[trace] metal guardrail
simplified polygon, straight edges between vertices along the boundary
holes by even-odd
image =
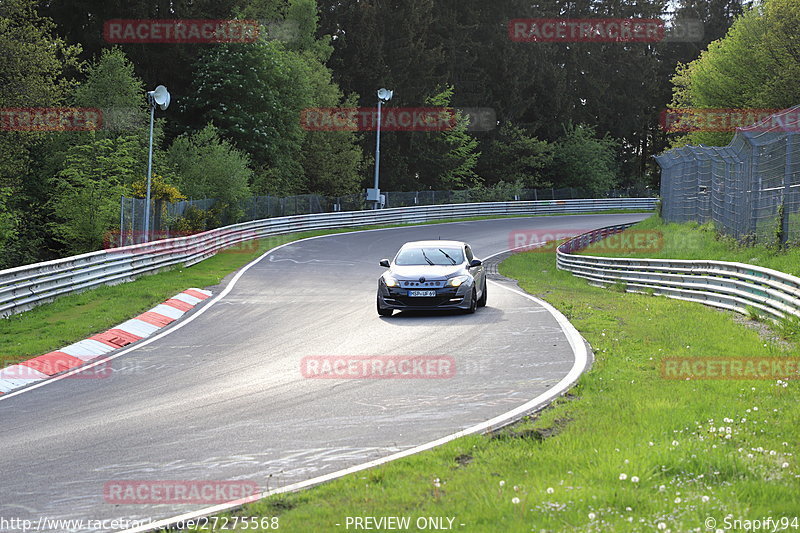
[[[314,230],[355,227],[368,225],[417,223],[435,220],[477,216],[508,215],[576,214],[619,209],[654,210],[656,198],[613,198],[598,199],[498,202],[435,205],[364,211],[354,211],[291,216],[252,221],[215,229],[194,235],[99,251],[0,271],[0,316],[5,317],[24,311],[62,295],[73,293],[103,285],[109,285],[130,281],[142,274],[151,273],[179,264],[190,266],[211,256],[221,249],[243,242],[281,234]]]
[[[747,308],[751,307],[774,318],[783,318],[789,315],[800,316],[800,278],[775,270],[742,263],[705,260],[643,259],[581,255],[572,254],[592,243],[622,231],[633,224],[625,224],[603,228],[580,235],[564,243],[557,248],[557,267],[588,280],[594,284],[604,286],[623,282],[627,292],[651,293],[672,298],[686,300],[747,314]]]

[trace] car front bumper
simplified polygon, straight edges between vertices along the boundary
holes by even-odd
[[[407,295],[411,289],[396,287],[387,287],[384,283],[379,283],[378,296],[380,306],[385,309],[404,310],[469,309],[471,305],[471,285],[464,284],[459,287],[436,288],[436,297],[412,297]]]

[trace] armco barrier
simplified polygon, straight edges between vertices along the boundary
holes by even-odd
[[[294,232],[382,224],[417,223],[440,219],[495,215],[509,215],[575,214],[619,209],[654,210],[656,198],[614,198],[598,199],[498,202],[438,205],[290,216],[253,221],[220,228],[189,236],[94,252],[0,271],[0,316],[5,317],[24,311],[59,296],[103,285],[108,285],[129,281],[142,274],[179,264],[189,266],[213,255],[219,250],[245,241]]]
[[[607,236],[623,231],[632,224],[626,224],[602,228],[576,237],[560,245],[557,250],[557,267],[602,286],[617,283],[624,283],[628,292],[652,292],[656,295],[697,302],[746,314],[748,306],[776,318],[782,318],[788,315],[800,316],[800,278],[778,271],[753,265],[731,262],[704,260],[642,259],[579,255],[572,254]]]

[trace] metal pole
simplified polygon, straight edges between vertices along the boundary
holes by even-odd
[[[380,150],[381,117],[381,109],[382,101],[380,98],[378,102],[377,126],[376,149],[375,163],[374,182],[374,189],[377,191],[379,187],[379,172]],[[377,197],[374,204],[374,209],[378,208],[380,201]]]
[[[785,164],[783,184],[784,188],[782,192],[781,213],[782,213],[781,228],[781,240],[780,245],[783,249],[787,246],[788,242],[790,228],[789,217],[789,207],[791,206],[790,197],[792,193],[791,188],[791,183],[793,175],[792,145],[793,133],[786,134],[785,142],[786,146]]]
[[[123,242],[123,236],[124,214],[124,200],[125,198],[123,194],[121,197],[120,210],[120,220],[119,243],[120,248]]]
[[[152,160],[153,146],[153,129],[155,105],[151,101],[150,133],[149,142],[148,169],[145,205],[144,238],[144,242],[149,242],[149,229],[150,211],[151,189]]]

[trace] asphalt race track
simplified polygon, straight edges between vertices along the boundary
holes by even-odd
[[[473,314],[397,313],[391,318],[380,318],[375,311],[376,279],[385,270],[377,264],[381,258],[390,258],[405,241],[442,238],[469,241],[479,259],[512,247],[515,231],[579,233],[598,227],[639,220],[648,215],[620,214],[501,219],[411,227],[336,235],[299,242],[280,248],[249,269],[225,298],[198,306],[203,312],[188,324],[111,362],[113,373],[104,379],[63,379],[0,401],[0,515],[6,519],[75,518],[164,518],[209,505],[113,504],[104,501],[104,484],[117,480],[250,480],[265,490],[304,480],[388,455],[454,433],[515,408],[550,388],[568,372],[574,361],[570,346],[555,319],[541,306],[492,282],[488,288],[488,306]],[[454,375],[440,379],[308,379],[300,371],[303,357],[324,356],[439,356],[455,362]]]

